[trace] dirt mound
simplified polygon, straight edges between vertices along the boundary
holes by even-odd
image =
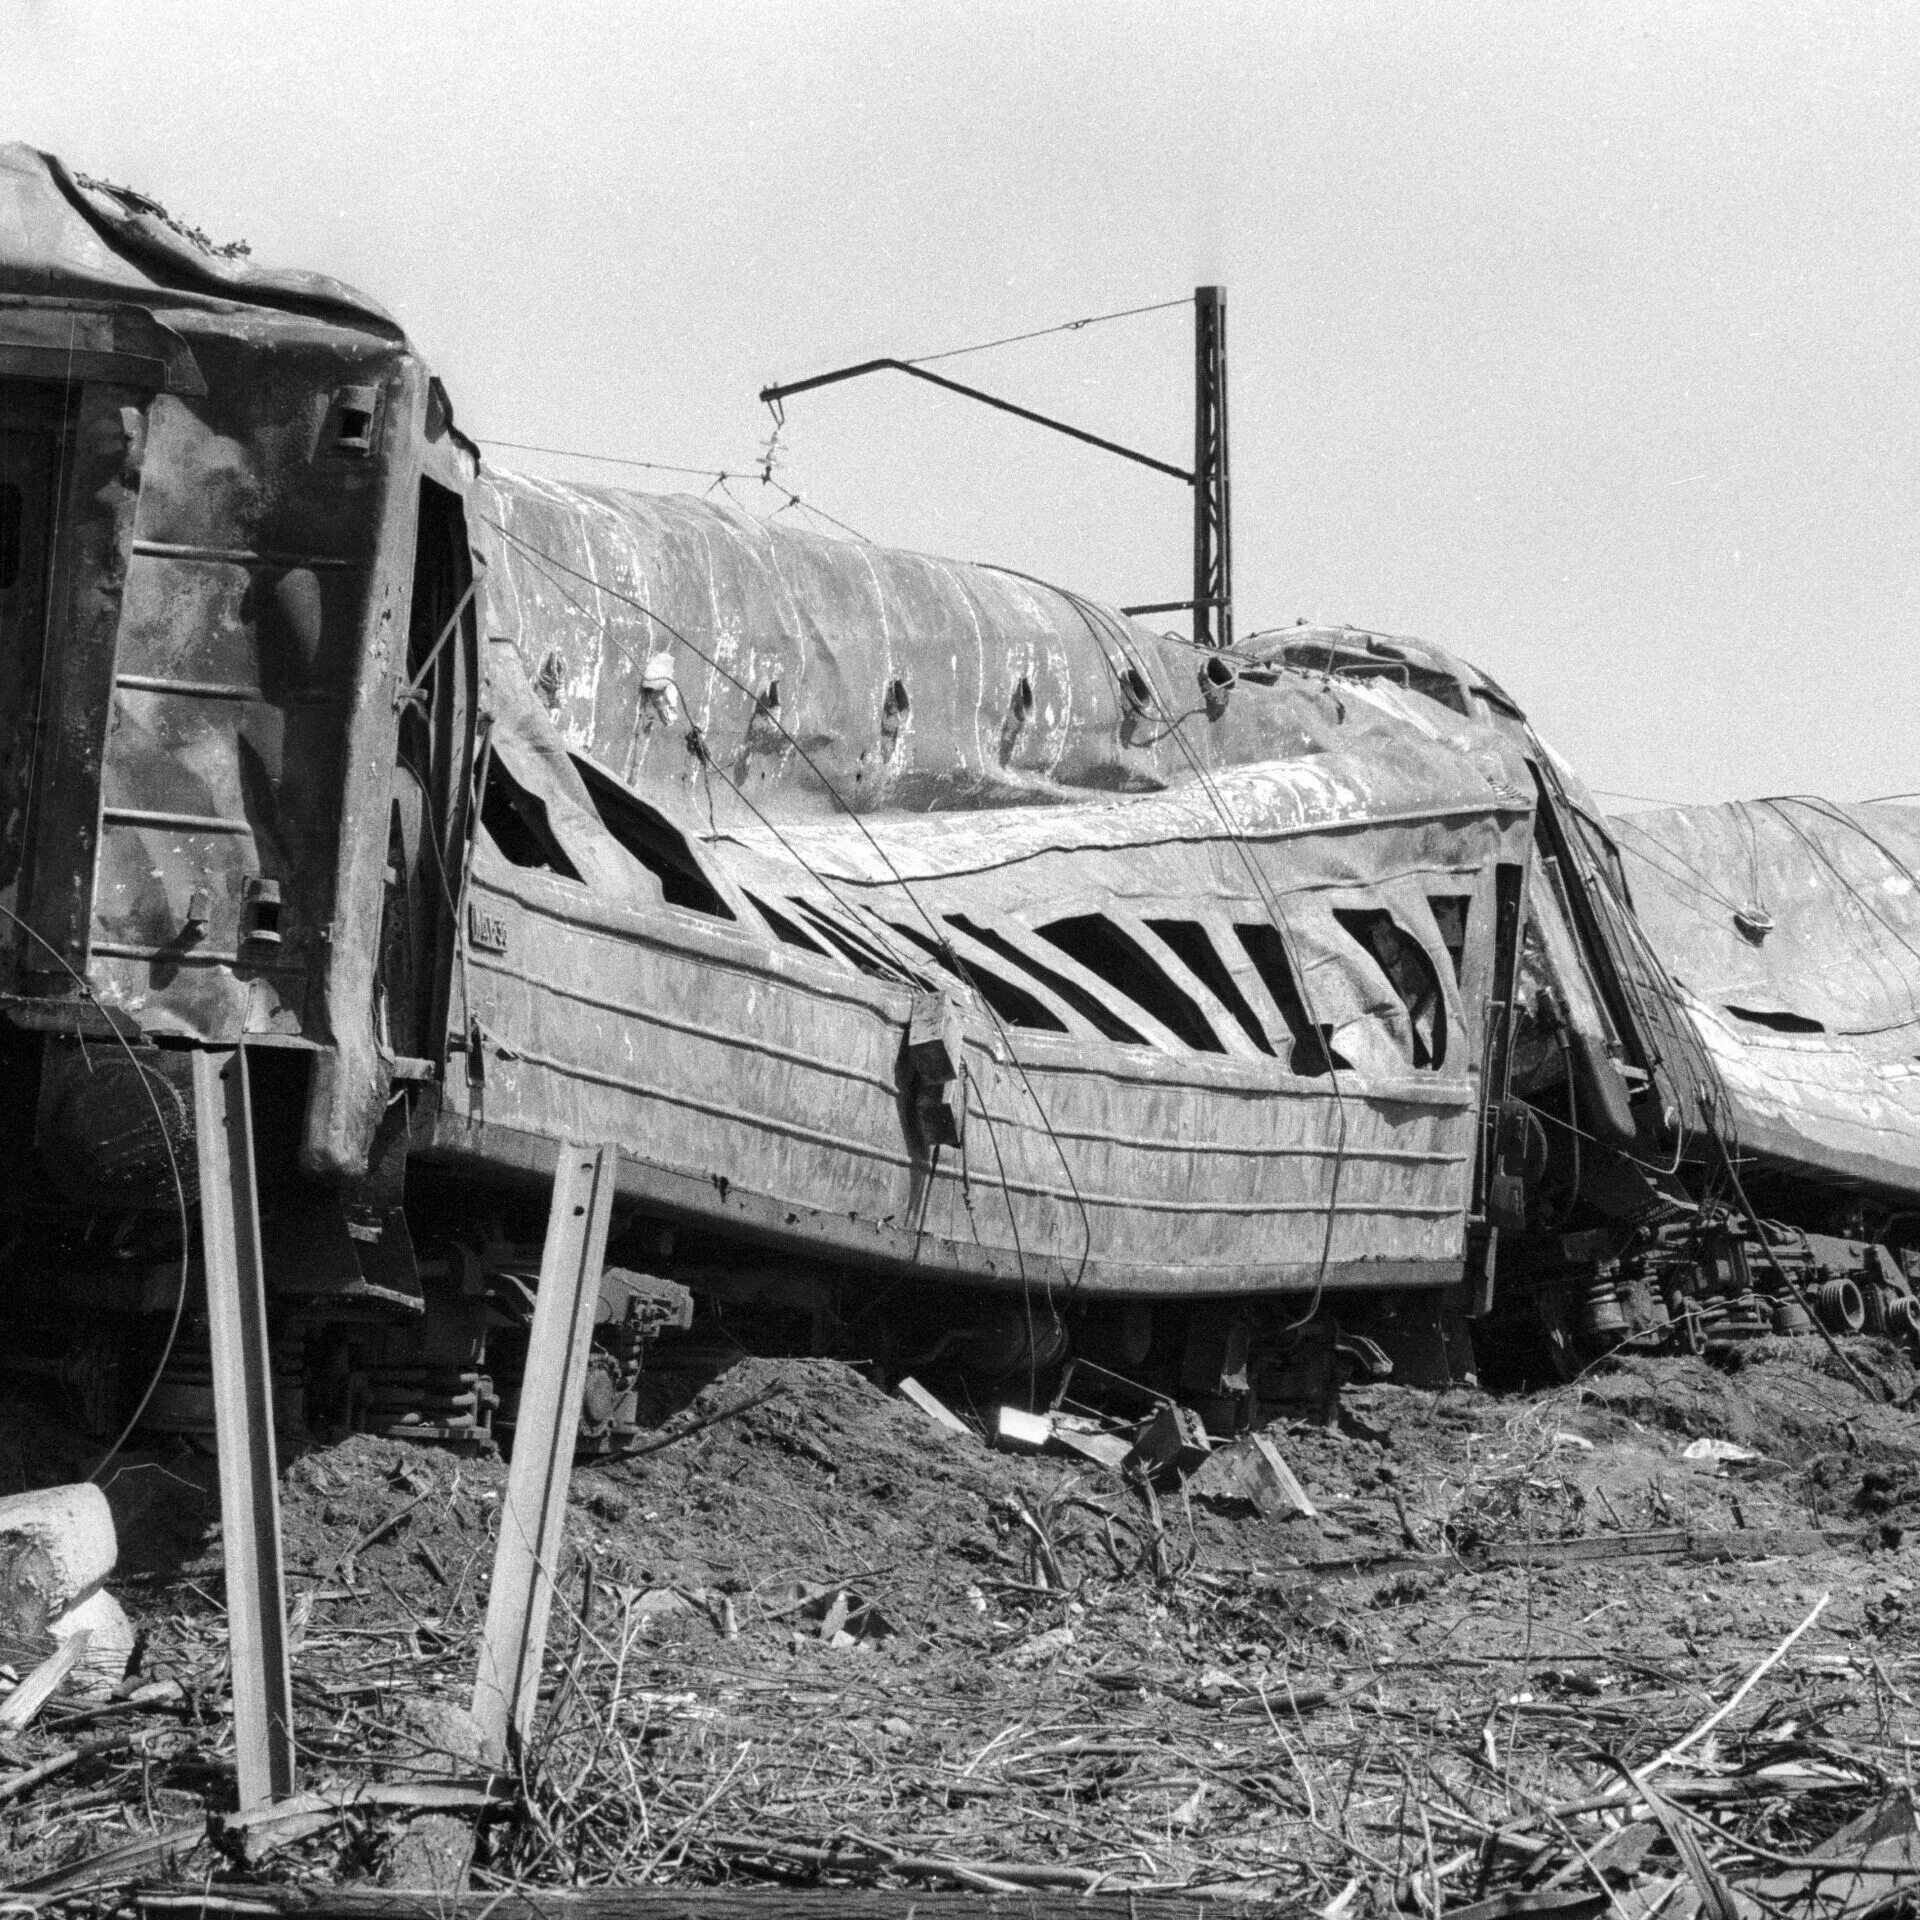
[[[1542,1875],[1584,1871],[1539,1805],[1586,1806],[1615,1779],[1592,1758],[1603,1747],[1639,1765],[1711,1710],[1818,1605],[1820,1616],[1700,1753],[1701,1791],[1744,1781],[1727,1814],[1781,1852],[1806,1851],[1882,1794],[1920,1728],[1908,1703],[1920,1678],[1920,1554],[1903,1546],[1908,1508],[1920,1513],[1920,1431],[1804,1342],[1761,1342],[1730,1363],[1636,1357],[1532,1397],[1374,1387],[1348,1393],[1333,1424],[1269,1429],[1322,1515],[1317,1525],[1225,1510],[1172,1483],[1156,1495],[1084,1462],[991,1452],[832,1361],[743,1359],[710,1378],[656,1376],[648,1451],[576,1470],[536,1738],[520,1759],[521,1804],[483,1832],[477,1884],[773,1882],[1155,1889],[1201,1885],[1329,1902],[1352,1882],[1351,1910],[1468,1905],[1530,1860]],[[423,1753],[423,1733],[469,1697],[507,1474],[502,1462],[362,1436],[300,1454],[282,1476],[304,1785],[403,1795],[279,1853],[274,1870],[291,1879],[364,1880],[402,1869],[405,1783],[450,1764]],[[29,1796],[4,1833],[12,1881],[161,1829],[178,1835],[175,1871],[195,1879],[243,1872],[204,1843],[206,1812],[232,1799],[217,1504],[208,1460],[183,1449],[119,1462],[111,1492],[124,1529],[121,1592],[146,1634],[147,1706],[98,1724],[124,1729]],[[57,1705],[17,1748],[23,1767],[89,1737],[95,1722]],[[1861,1341],[1852,1350],[1902,1393],[1914,1378],[1899,1356]],[[29,1423],[0,1431],[23,1475],[33,1458]],[[1477,1835],[1524,1832],[1525,1846],[1481,1857]],[[1656,1835],[1648,1873],[1680,1872]]]
[[[576,1477],[574,1500],[590,1524],[598,1552],[626,1582],[745,1597],[833,1579],[858,1583],[865,1596],[923,1634],[972,1614],[964,1593],[1006,1527],[1010,1502],[1043,1507],[1070,1477],[1049,1465],[997,1456],[939,1429],[914,1407],[879,1392],[865,1377],[836,1361],[745,1359],[703,1389],[666,1430],[723,1415],[687,1438],[636,1459],[590,1466]]]

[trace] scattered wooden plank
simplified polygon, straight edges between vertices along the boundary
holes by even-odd
[[[15,1733],[27,1727],[84,1656],[91,1642],[91,1633],[86,1629],[80,1629],[68,1637],[53,1654],[39,1664],[0,1704],[0,1732]]]
[[[1275,1570],[1254,1580],[1255,1587],[1294,1587],[1317,1580],[1375,1577],[1404,1572],[1423,1573],[1442,1578],[1510,1566],[1555,1567],[1599,1562],[1672,1559],[1717,1563],[1806,1555],[1869,1546],[1877,1539],[1877,1528],[1828,1528],[1820,1529],[1741,1529],[1718,1531],[1673,1530],[1584,1536],[1565,1540],[1489,1544],[1469,1555],[1396,1553],[1342,1556]]]
[[[1806,1556],[1834,1547],[1859,1546],[1868,1536],[1857,1528],[1835,1529],[1745,1529],[1711,1532],[1677,1530],[1649,1533],[1602,1535],[1547,1542],[1518,1542],[1489,1545],[1473,1558],[1482,1566],[1518,1565],[1559,1566],[1611,1560],[1676,1558],[1706,1562]]]
[[[1297,1514],[1307,1518],[1317,1518],[1317,1509],[1270,1437],[1263,1432],[1252,1436],[1254,1445],[1261,1454],[1274,1481]]]
[[[1052,1437],[1052,1445],[1111,1472],[1121,1471],[1131,1451],[1131,1442],[1123,1436],[1099,1432],[1081,1432],[1056,1425]]]
[[[912,1376],[905,1376],[898,1382],[899,1394],[926,1415],[935,1425],[957,1437],[973,1438],[972,1430],[940,1400]]]
[[[1153,1920],[1216,1920],[1228,1910],[1239,1920],[1300,1920],[1299,1904],[1235,1899],[1227,1906],[1205,1897],[1022,1889],[1016,1894],[904,1889],[698,1887],[673,1889],[604,1887],[543,1891],[527,1890],[445,1893],[422,1890],[227,1883],[206,1891],[148,1888],[134,1895],[142,1912],[183,1916],[300,1916],[300,1920],[911,1920]]]

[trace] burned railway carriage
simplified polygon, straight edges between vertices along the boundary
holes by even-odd
[[[0,148],[0,1013],[8,1362],[53,1373],[106,1425],[168,1355],[149,1425],[208,1427],[207,1362],[192,1308],[192,1052],[244,1043],[253,1085],[277,1358],[288,1413],[450,1436],[508,1419],[542,1185],[562,1140],[619,1146],[619,1197],[586,1436],[612,1444],[630,1421],[642,1344],[665,1325],[767,1330],[861,1357],[1035,1376],[1067,1355],[1235,1410],[1350,1362],[1446,1364],[1445,1328],[1491,1303],[1500,1228],[1540,1298],[1564,1300],[1566,1224],[1598,1232],[1579,1283],[1628,1300],[1619,1250],[1690,1203],[1633,1169],[1687,1156],[1686,1074],[1713,1075],[1642,942],[1589,819],[1499,689],[1436,649],[1303,628],[1212,655],[1019,575],[816,537],[703,502],[547,484],[484,470],[439,387],[378,307],[318,276],[263,273],[208,248],[145,201]],[[1595,1145],[1570,1175],[1550,1122]],[[185,1335],[164,1340],[185,1275]]]

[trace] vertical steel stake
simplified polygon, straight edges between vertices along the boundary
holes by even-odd
[[[206,1296],[210,1330],[240,1808],[243,1812],[288,1796],[294,1787],[294,1748],[270,1363],[245,1049],[195,1052],[192,1062]]]
[[[617,1146],[592,1149],[563,1145],[559,1151],[529,1348],[520,1395],[508,1487],[502,1512],[473,1700],[485,1760],[496,1766],[505,1761],[509,1726],[524,1742],[535,1712],[548,1622],[619,1159]]]

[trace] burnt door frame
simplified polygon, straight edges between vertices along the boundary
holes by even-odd
[[[18,966],[45,972],[44,950],[36,968],[33,949],[31,887],[37,777],[44,754],[48,656],[61,490],[67,467],[77,389],[58,382],[0,379],[0,436],[26,444],[0,456],[0,648],[11,649],[17,637],[21,642],[17,676],[0,654],[0,721],[18,715],[13,772],[0,756],[0,904],[14,917],[0,939],[0,948],[17,954]],[[30,468],[36,441],[45,459],[45,474],[15,473],[16,450]],[[38,489],[21,483],[39,477]]]
[[[445,1061],[453,1007],[452,968],[457,949],[459,892],[471,799],[471,777],[478,709],[477,577],[462,501],[451,489],[420,479],[405,679],[396,697],[395,765],[388,814],[389,863],[377,990],[386,1004],[389,1035],[404,1036],[435,1066]],[[393,997],[402,988],[408,997],[403,1016]]]

